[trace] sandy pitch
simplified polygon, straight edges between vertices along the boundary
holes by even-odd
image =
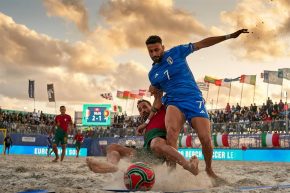
[[[45,189],[59,193],[86,193],[105,192],[101,188],[124,188],[123,181],[123,173],[130,164],[123,160],[119,165],[121,170],[114,174],[96,174],[90,171],[86,165],[85,158],[66,157],[63,162],[51,163],[52,158],[31,156],[6,156],[0,155],[0,182],[1,184],[0,193],[14,193],[28,189]],[[160,166],[155,168],[156,178],[156,182],[151,192],[176,191],[192,189],[206,189],[206,192],[219,192],[223,193],[230,192],[236,192],[234,187],[241,186],[256,186],[286,184],[290,184],[290,163],[267,163],[245,162],[214,161],[213,166],[217,174],[226,180],[229,184],[222,184],[218,187],[214,187],[204,171],[204,161],[200,160],[200,175],[194,176],[180,167],[174,172],[168,174],[166,166]],[[251,192],[290,192],[290,189],[274,189],[270,190],[262,190],[248,191]],[[105,158],[99,158],[101,161]]]

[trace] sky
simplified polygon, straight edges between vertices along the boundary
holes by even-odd
[[[149,87],[148,75],[152,62],[149,56],[144,42],[149,35],[156,34],[161,36],[166,49],[185,43],[196,42],[208,37],[229,34],[243,28],[249,29],[250,33],[195,52],[186,58],[197,81],[202,81],[206,74],[217,78],[235,78],[243,74],[250,75],[257,75],[257,81],[254,99],[254,87],[250,85],[243,85],[242,105],[249,105],[254,102],[258,105],[262,104],[268,96],[279,103],[281,92],[290,91],[289,81],[284,79],[283,87],[276,85],[267,85],[259,75],[265,70],[276,70],[290,67],[290,41],[289,37],[290,27],[290,0],[284,0],[173,0],[62,0],[0,0],[0,108],[17,110],[34,111],[34,101],[28,97],[28,80],[35,80],[35,109],[48,113],[58,112],[59,105],[66,105],[68,113],[73,115],[74,111],[81,111],[84,103],[108,103],[114,105],[120,105],[130,114],[137,114],[136,102],[132,100],[127,101],[115,98],[116,90],[132,90],[145,89]],[[224,108],[228,100],[229,89],[221,87],[218,95],[218,87],[211,85],[208,93],[204,92],[204,96],[207,100],[208,109],[217,108]],[[237,82],[232,84],[230,104],[241,103],[242,84]],[[54,84],[56,103],[48,102],[46,84]],[[114,101],[106,100],[100,97],[101,93],[113,92]]]

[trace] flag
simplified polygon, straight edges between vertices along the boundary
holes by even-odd
[[[55,102],[55,97],[54,88],[53,84],[47,84],[47,88],[48,98],[49,102]]]
[[[264,82],[267,83],[271,84],[282,85],[283,81],[283,78],[279,78],[278,75],[278,71],[266,71],[265,69],[264,74]]]
[[[223,82],[228,82],[239,81],[240,79],[240,77],[235,78],[231,79],[233,78],[228,78],[222,79],[225,81]]]
[[[197,84],[200,90],[207,91],[209,90],[209,84],[204,82],[197,82]]]
[[[215,83],[216,86],[220,86],[230,88],[231,86],[231,82],[226,82],[222,79],[218,80],[216,80]]]
[[[139,99],[143,97],[139,95],[139,89],[138,91],[134,90],[135,91],[131,91],[129,97],[129,99]]]
[[[116,97],[122,99],[123,99],[123,91],[117,91]]]
[[[228,134],[216,134],[218,135],[213,135],[213,143],[215,147],[229,147],[229,139]]]
[[[113,98],[112,93],[103,93],[99,95],[108,100],[113,100]]]
[[[244,83],[254,85],[256,84],[256,75],[241,75],[240,82],[240,83]]]
[[[124,91],[123,94],[123,99],[129,99],[130,97],[130,91]]]
[[[219,80],[219,79],[211,77],[206,75],[204,78],[204,82],[209,83],[215,84],[215,81],[218,80]]]
[[[288,80],[290,80],[290,68],[285,68],[281,69],[278,69],[278,77],[280,78],[284,78]]]
[[[114,112],[122,112],[122,107],[117,105],[114,105],[113,108]]]
[[[262,133],[261,137],[262,139],[262,147],[279,147],[280,145],[280,139],[279,134],[275,133],[274,134],[266,133]]]
[[[29,86],[28,90],[29,98],[34,98],[34,85],[35,81],[33,80],[29,80]]]

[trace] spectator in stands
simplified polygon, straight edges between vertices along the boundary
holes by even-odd
[[[236,110],[236,112],[240,112],[241,108],[241,106],[237,103],[235,108]]]
[[[230,113],[231,109],[230,105],[229,104],[228,102],[225,109],[226,114],[227,113]]]
[[[282,112],[284,109],[284,103],[282,101],[281,99],[278,105],[279,112]]]

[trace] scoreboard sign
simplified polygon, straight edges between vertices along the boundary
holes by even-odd
[[[83,119],[82,124],[85,126],[109,126],[110,124],[111,117],[110,115],[111,105],[109,104],[84,104],[83,107]]]

